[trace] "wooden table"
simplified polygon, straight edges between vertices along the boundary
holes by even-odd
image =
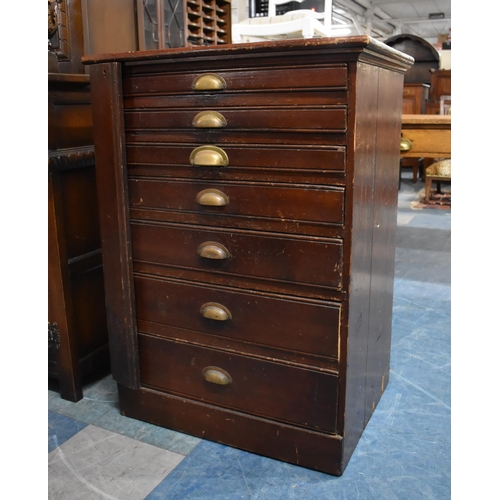
[[[451,115],[402,115],[402,128],[400,154],[402,158],[451,158]]]

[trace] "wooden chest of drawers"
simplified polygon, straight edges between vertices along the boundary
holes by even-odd
[[[86,58],[90,67],[103,255],[113,375],[118,384],[122,414],[331,474],[341,475],[388,382],[403,77],[413,59],[363,36],[340,39],[318,39],[111,55]]]

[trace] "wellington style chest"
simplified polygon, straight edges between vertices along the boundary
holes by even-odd
[[[412,58],[362,35],[349,38],[298,40],[105,55],[84,58],[90,69],[103,261],[113,377],[118,384],[121,411],[125,415],[274,458],[340,476],[388,383],[403,80]]]

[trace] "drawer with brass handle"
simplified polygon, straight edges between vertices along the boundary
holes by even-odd
[[[194,131],[201,129],[219,129],[244,130],[249,129],[268,132],[280,130],[311,132],[320,131],[324,134],[345,132],[347,125],[347,106],[307,106],[309,107],[257,108],[225,108],[220,111],[207,109],[179,110],[125,110],[125,126],[128,131],[159,129],[186,129]]]
[[[323,184],[332,179],[332,173],[336,176],[338,184],[343,182],[343,175],[346,169],[346,155],[344,146],[291,147],[256,144],[222,144],[218,143],[181,145],[175,144],[154,144],[129,142],[126,149],[128,174],[132,177],[139,176],[201,178],[222,180],[253,179],[262,181],[263,176],[270,180],[284,180],[288,183],[292,178],[302,183],[315,183],[315,178],[323,178]]]
[[[192,123],[193,128],[223,128],[227,126],[227,121],[225,117],[220,113],[216,111],[201,111],[193,118]]]
[[[222,76],[214,73],[203,73],[195,77],[190,87],[195,91],[213,91],[224,90],[227,88],[227,84]]]
[[[202,305],[200,309],[200,313],[204,318],[209,319],[216,321],[227,321],[232,319],[232,315],[230,311],[224,306],[218,303],[209,302]]]
[[[199,192],[196,197],[196,201],[198,205],[212,207],[218,207],[227,206],[229,203],[229,199],[227,195],[221,191],[217,189],[213,188],[214,189],[205,189]]]
[[[229,158],[227,154],[223,149],[213,145],[204,145],[193,149],[189,157],[190,164],[194,166],[221,167],[226,167],[229,163]]]
[[[303,231],[307,233],[315,230],[310,225],[324,228],[324,232],[328,233],[328,229],[335,225],[339,227],[343,227],[345,187],[285,184],[247,183],[212,183],[200,181],[174,181],[139,178],[129,179],[129,200],[132,218],[155,220],[167,220],[174,217],[173,212],[190,212],[194,216],[187,219],[192,223],[197,221],[227,227],[255,227],[255,218],[267,219],[274,229],[281,232],[301,231],[301,228],[289,229],[289,225],[295,221],[305,223]]]
[[[202,243],[198,246],[197,251],[200,257],[207,259],[216,260],[224,260],[230,258],[231,256],[228,249],[223,245],[217,242],[207,241]]]
[[[202,372],[205,380],[207,382],[219,385],[228,385],[232,383],[232,378],[228,372],[218,367],[214,367],[210,366],[204,368]]]
[[[341,305],[337,302],[320,300],[286,298],[264,293],[253,293],[220,287],[211,287],[206,285],[137,275],[134,279],[138,320],[152,325],[147,329],[158,335],[167,335],[169,331],[161,328],[155,329],[155,325],[164,325],[172,327],[171,336],[179,335],[179,331],[190,331],[203,333],[206,343],[214,336],[225,337],[254,344],[319,356],[334,360],[338,359],[338,346]]]
[[[216,405],[310,428],[319,429],[328,432],[336,432],[336,423],[338,376],[334,373],[320,372],[208,348],[157,338],[147,335],[139,334],[139,345],[141,382],[145,386]],[[299,403],[315,400],[315,405]]]
[[[125,96],[157,95],[190,93],[216,95],[239,91],[251,90],[256,91],[307,89],[328,89],[345,90],[347,86],[347,65],[319,65],[302,68],[296,68],[292,71],[288,68],[243,69],[241,70],[231,69],[216,71],[189,71],[188,67],[179,73],[168,71],[162,72],[160,67],[152,74],[144,73],[144,69],[140,67],[132,67],[126,68],[126,74],[123,80],[123,91]],[[315,78],[310,78],[313,70]]]
[[[131,222],[132,254],[135,260],[174,268],[204,271],[206,282],[210,283],[212,272],[218,277],[226,276],[228,280],[232,276],[259,278],[280,282],[325,287],[331,289],[340,289],[341,285],[342,254],[343,248],[342,241],[334,239],[302,237],[285,234],[278,235],[218,228],[211,230],[196,226],[139,222]],[[200,254],[200,246],[210,246],[209,251],[215,254],[214,243],[225,249],[218,248],[221,256],[227,251],[223,258],[207,258]]]

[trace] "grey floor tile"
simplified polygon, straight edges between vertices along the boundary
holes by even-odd
[[[189,454],[200,442],[198,438],[121,415],[119,408],[118,392],[116,383],[110,374],[84,386],[83,391],[84,396],[82,400],[76,403],[62,400],[59,393],[55,391],[49,391],[49,410],[61,415],[82,421],[129,437],[185,456]]]
[[[89,425],[49,454],[49,471],[48,496],[49,500],[142,500],[183,460],[183,456],[94,426]]]
[[[58,413],[87,423],[92,424],[103,415],[113,408],[118,408],[118,393],[116,383],[109,374],[97,379],[83,386],[83,399],[77,402],[66,401],[61,398],[59,392],[53,390],[49,390],[49,400],[48,409]]]

